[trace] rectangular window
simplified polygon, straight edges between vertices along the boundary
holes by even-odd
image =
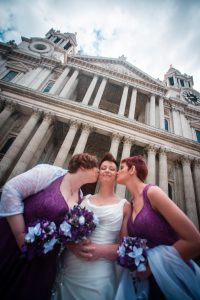
[[[165,125],[165,130],[168,131],[169,131],[169,122],[166,118],[164,121]]]
[[[181,86],[184,87],[184,82],[181,78],[180,80]]]
[[[169,77],[169,82],[172,87],[174,85],[174,81],[173,77]]]
[[[56,37],[56,40],[55,38],[54,43],[58,43],[61,39],[62,38]]]
[[[15,71],[10,71],[0,80],[6,81],[7,82],[12,81],[13,78],[17,76],[16,75],[19,73]]]
[[[67,50],[72,46],[70,42],[68,42],[64,47],[65,50]]]
[[[52,82],[49,82],[46,86],[43,91],[44,93],[48,93],[51,89],[54,84],[54,82],[50,81]]]
[[[196,130],[197,141],[200,143],[200,131],[198,131]]]

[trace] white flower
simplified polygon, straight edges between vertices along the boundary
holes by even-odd
[[[31,243],[35,241],[35,236],[39,236],[41,233],[40,223],[39,223],[33,227],[28,227],[28,232],[25,236],[25,240],[28,242],[32,242]]]
[[[142,262],[146,260],[145,259],[142,255],[143,250],[142,248],[138,248],[135,246],[133,246],[132,252],[129,253],[128,256],[134,258],[135,264],[137,267],[139,264],[141,260]]]
[[[49,225],[49,229],[53,232],[56,230],[56,224],[53,222],[52,221]]]
[[[60,225],[60,229],[61,229],[65,236],[67,236],[71,237],[71,225],[65,221],[61,223],[63,224]]]
[[[144,263],[140,263],[137,268],[138,273],[139,272],[143,272],[146,271],[146,267]]]
[[[53,249],[55,244],[56,244],[57,240],[54,236],[52,239],[44,244],[44,252],[45,254],[52,250]]]
[[[125,251],[126,253],[125,249],[126,250],[124,246],[122,245],[120,245],[118,251],[117,251],[120,256],[123,257],[125,256]]]
[[[80,216],[79,219],[79,223],[80,225],[84,225],[85,223],[85,217],[84,216]]]

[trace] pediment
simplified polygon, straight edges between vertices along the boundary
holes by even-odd
[[[26,72],[30,69],[24,64],[20,62],[12,61],[8,61],[7,63],[7,67],[14,70],[25,73]]]
[[[77,58],[88,62],[96,66],[102,67],[111,71],[120,73],[122,75],[130,76],[130,77],[147,82],[153,84],[159,85],[163,87],[167,87],[159,80],[157,80],[131,64],[124,59],[124,57],[116,59],[114,58],[94,57],[89,56],[85,56],[79,55],[81,56],[76,56]]]

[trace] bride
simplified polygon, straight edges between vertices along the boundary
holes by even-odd
[[[52,300],[63,300],[67,299],[74,300],[113,300],[117,289],[120,269],[114,262],[116,258],[119,239],[126,234],[127,220],[130,214],[130,205],[126,199],[119,199],[114,192],[115,183],[118,165],[113,156],[108,152],[101,161],[99,166],[100,170],[99,177],[99,192],[94,195],[87,195],[81,205],[93,211],[98,218],[99,222],[95,230],[90,237],[90,241],[86,241],[81,244],[71,244],[63,253],[61,258],[54,290],[52,294]]]

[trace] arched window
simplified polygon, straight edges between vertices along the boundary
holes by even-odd
[[[166,119],[164,120],[165,124],[165,130],[168,131],[169,131],[169,121]]]
[[[48,82],[48,83],[44,89],[43,91],[44,93],[48,93],[51,89],[54,84],[54,83],[55,82],[52,81]]]

